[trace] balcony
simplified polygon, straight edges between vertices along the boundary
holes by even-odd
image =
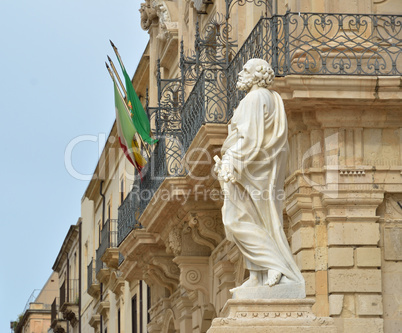
[[[95,271],[96,275],[96,280],[100,282],[101,283],[106,283],[110,275],[110,273],[109,269],[106,264],[101,259],[103,254],[102,249],[101,250],[100,247],[96,250],[96,267]]]
[[[117,268],[119,259],[119,252],[117,247],[118,243],[118,219],[108,219],[104,225],[101,232],[101,242],[99,247],[100,255],[102,260],[108,267],[113,268]]]
[[[98,297],[100,293],[100,285],[96,278],[96,269],[93,262],[93,258],[87,268],[87,290],[88,294],[94,298]]]
[[[89,325],[94,328],[94,331],[97,332],[100,326],[101,319],[99,314],[93,308],[93,312],[89,320]]]
[[[51,306],[51,329],[52,327],[54,333],[65,333],[67,330],[67,324],[66,320],[64,320],[63,316],[60,312],[60,298],[55,298]]]
[[[66,279],[60,288],[60,311],[63,315],[63,319],[69,320],[73,327],[78,323],[79,313],[78,315],[79,301],[79,279]]]

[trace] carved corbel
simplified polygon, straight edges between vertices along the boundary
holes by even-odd
[[[69,321],[74,328],[78,322],[78,320],[76,314],[73,310],[65,310],[67,311],[63,312],[63,317],[64,319]]]
[[[154,21],[158,18],[156,9],[151,6],[151,2],[150,0],[146,0],[145,3],[142,3],[139,12],[140,10],[141,16],[141,26],[143,30],[148,30]]]
[[[147,0],[141,4],[140,12],[141,14],[141,26],[143,30],[149,30],[152,24],[159,22],[159,31],[156,37],[161,40],[169,40],[172,36],[172,31],[176,31],[178,27],[177,22],[172,22],[169,10],[164,0]]]
[[[182,249],[182,225],[181,225],[174,227],[169,233],[167,241],[165,242],[166,248],[166,252],[169,254],[173,254],[178,257],[181,253]]]
[[[178,283],[179,279],[180,271],[177,265],[173,262],[171,257],[154,257],[150,260],[152,265],[160,267],[164,273],[167,277],[176,280]]]
[[[176,276],[172,273],[173,267],[172,269],[173,262],[172,265],[167,265],[157,266],[153,264],[147,264],[146,271],[144,280],[149,280],[153,282],[158,285],[162,285],[170,291],[171,295],[177,287],[179,281]],[[155,263],[155,260],[152,261]]]
[[[208,247],[212,250],[224,239],[223,232],[223,225],[219,221],[218,215],[207,215],[195,213],[190,213],[190,218],[187,226],[191,229],[193,241],[197,243]]]

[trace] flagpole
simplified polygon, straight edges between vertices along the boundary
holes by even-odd
[[[114,83],[115,84],[116,84],[118,92],[123,101],[124,101],[124,99],[120,90],[117,84],[114,76],[110,68],[106,62],[105,63],[106,67]],[[140,135],[135,135],[138,136],[144,148],[144,149],[148,156],[148,158],[150,158],[150,154],[146,147],[144,142]],[[131,115],[128,107],[126,103],[127,102],[124,102],[125,108],[131,120]]]
[[[122,94],[120,90],[120,88],[116,81],[114,76],[108,64],[105,62],[106,67],[109,73],[112,80],[116,85],[117,88],[119,92],[119,95],[122,96]]]
[[[112,47],[122,67],[125,68],[121,58],[120,56],[117,48],[111,40],[109,40]]]
[[[109,56],[107,56],[108,59],[115,75],[116,75],[116,77],[120,84],[122,88],[122,90],[125,96],[127,97],[127,93],[125,89],[125,87],[119,76],[117,71],[113,63],[113,62]]]

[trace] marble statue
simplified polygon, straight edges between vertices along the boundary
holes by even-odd
[[[250,278],[239,287],[232,289],[232,293],[242,288],[257,287],[272,287],[285,284],[289,285],[298,284],[302,290],[296,297],[283,295],[279,298],[305,298],[304,279],[294,260],[283,229],[283,214],[284,184],[288,153],[287,130],[287,122],[283,102],[278,93],[267,89],[273,81],[274,73],[270,65],[262,59],[251,59],[244,66],[238,77],[237,88],[248,92],[235,111],[229,127],[228,136],[221,149],[222,161],[215,155],[215,168],[225,195],[222,214],[227,238],[236,243],[244,258],[245,266],[250,272]]]

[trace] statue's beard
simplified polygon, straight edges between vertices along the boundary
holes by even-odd
[[[240,78],[239,78],[236,86],[238,90],[245,91],[246,91],[250,90],[253,84],[252,80],[243,80]]]

